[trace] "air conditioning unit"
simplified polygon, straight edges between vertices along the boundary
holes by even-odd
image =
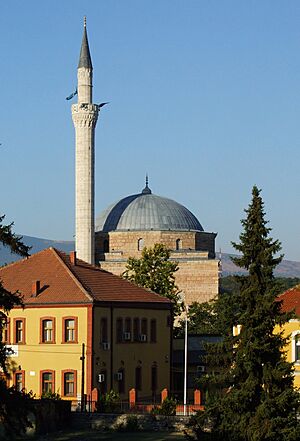
[[[105,380],[105,375],[103,374],[99,374],[98,377],[98,381],[99,383],[103,383]]]
[[[205,372],[205,366],[197,366],[197,373],[201,373]]]
[[[106,342],[102,343],[103,350],[110,350],[110,343],[109,342]]]
[[[141,342],[146,342],[147,340],[147,335],[143,334],[140,334],[139,339]]]
[[[116,378],[118,381],[122,381],[123,377],[123,373],[121,372],[117,372],[116,377]]]
[[[130,341],[131,339],[131,333],[129,332],[125,332],[123,335],[124,341]]]

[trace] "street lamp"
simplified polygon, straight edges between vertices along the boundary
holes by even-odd
[[[188,369],[187,365],[188,345],[188,305],[185,304],[185,297],[184,293],[180,293],[180,299],[184,305],[185,324],[184,345],[184,398],[183,402],[184,412],[184,416],[188,415],[187,414],[187,377]]]
[[[188,343],[188,307],[189,306],[185,305],[185,328],[184,347],[184,416],[188,415],[187,414],[187,363]]]

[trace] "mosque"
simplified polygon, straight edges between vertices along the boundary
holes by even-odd
[[[125,269],[128,257],[140,257],[143,247],[151,247],[156,243],[164,243],[171,251],[171,260],[176,261],[179,267],[176,277],[176,285],[185,294],[186,303],[209,301],[218,294],[219,261],[215,257],[215,241],[216,233],[206,232],[196,217],[184,206],[173,200],[153,194],[146,176],[146,184],[140,193],[124,197],[104,210],[95,220],[94,203],[94,192],[95,182],[94,167],[95,129],[102,105],[92,104],[93,70],[85,22],[78,69],[77,103],[72,105],[72,116],[76,132],[75,215],[75,245],[77,257],[89,263],[99,265],[103,269],[120,276]]]

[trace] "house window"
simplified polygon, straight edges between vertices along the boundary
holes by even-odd
[[[54,343],[55,341],[55,318],[51,317],[42,317],[40,320],[40,343]]]
[[[63,342],[66,343],[77,343],[77,332],[78,322],[77,317],[64,317],[63,320]]]
[[[156,364],[153,364],[151,368],[151,389],[154,393],[157,389],[157,368]]]
[[[141,238],[139,239],[138,240],[138,251],[141,251],[144,247],[144,240],[145,239]]]
[[[5,344],[8,344],[9,342],[9,321],[6,315],[2,313],[0,313],[0,341]]]
[[[142,368],[141,366],[137,366],[135,370],[135,387],[136,391],[141,391],[142,389]]]
[[[120,368],[118,371],[118,378],[119,376],[118,383],[118,393],[120,394],[125,392],[125,370],[124,368]]]
[[[150,323],[150,340],[153,344],[154,343],[156,342],[157,335],[156,328],[157,330],[156,325],[156,320],[154,319],[152,319]]]
[[[77,371],[71,370],[67,371],[63,371],[62,374],[62,379],[63,385],[62,383],[63,396],[68,396],[72,397],[76,396],[77,392]]]
[[[118,343],[122,342],[123,338],[123,319],[121,318],[117,318],[116,325],[116,339]]]
[[[99,376],[98,374],[98,379],[100,392],[101,394],[105,394],[107,391],[107,371],[108,370],[104,369],[102,371],[101,369]]]
[[[131,337],[131,318],[126,318],[125,321],[125,328],[124,332],[130,335]]]
[[[295,337],[295,362],[300,363],[300,334],[297,334]]]
[[[25,381],[24,383],[25,377],[25,372],[23,371],[15,371],[13,377],[13,382],[15,387],[17,391],[21,392],[24,389],[25,385]]]
[[[55,389],[55,382],[54,371],[50,370],[48,371],[41,371],[41,395],[49,393],[54,393]]]
[[[17,344],[24,344],[25,342],[25,318],[15,318],[14,321],[14,343]]]
[[[181,239],[177,239],[176,242],[176,250],[178,250],[182,249],[182,243]]]
[[[139,341],[140,327],[140,322],[139,318],[134,318],[133,325],[133,337],[134,341]]]
[[[146,336],[147,339],[147,319],[145,318],[144,317],[141,321],[141,334]]]
[[[101,318],[100,327],[100,339],[101,343],[107,343],[108,341],[108,324],[107,319],[108,318],[105,317]]]

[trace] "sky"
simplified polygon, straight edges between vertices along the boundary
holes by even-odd
[[[300,237],[299,233],[300,203],[299,193],[300,183],[300,96],[300,2],[296,0],[286,2],[275,0],[96,0],[18,0],[0,2],[0,91],[0,156],[1,160],[0,213],[6,214],[6,222],[14,221],[16,233],[59,240],[72,240],[74,233],[74,129],[71,117],[70,102],[64,98],[76,89],[76,78],[83,26],[83,16],[87,15],[87,27],[94,72],[94,103],[110,101],[101,111],[96,130],[96,214],[121,197],[140,192],[144,186],[146,172],[153,193],[173,199],[190,209],[198,218],[205,230],[218,233],[216,247],[224,252],[233,252],[231,241],[238,241],[245,208],[249,205],[253,184],[261,188],[272,237],[280,240],[286,259],[300,261]]]

